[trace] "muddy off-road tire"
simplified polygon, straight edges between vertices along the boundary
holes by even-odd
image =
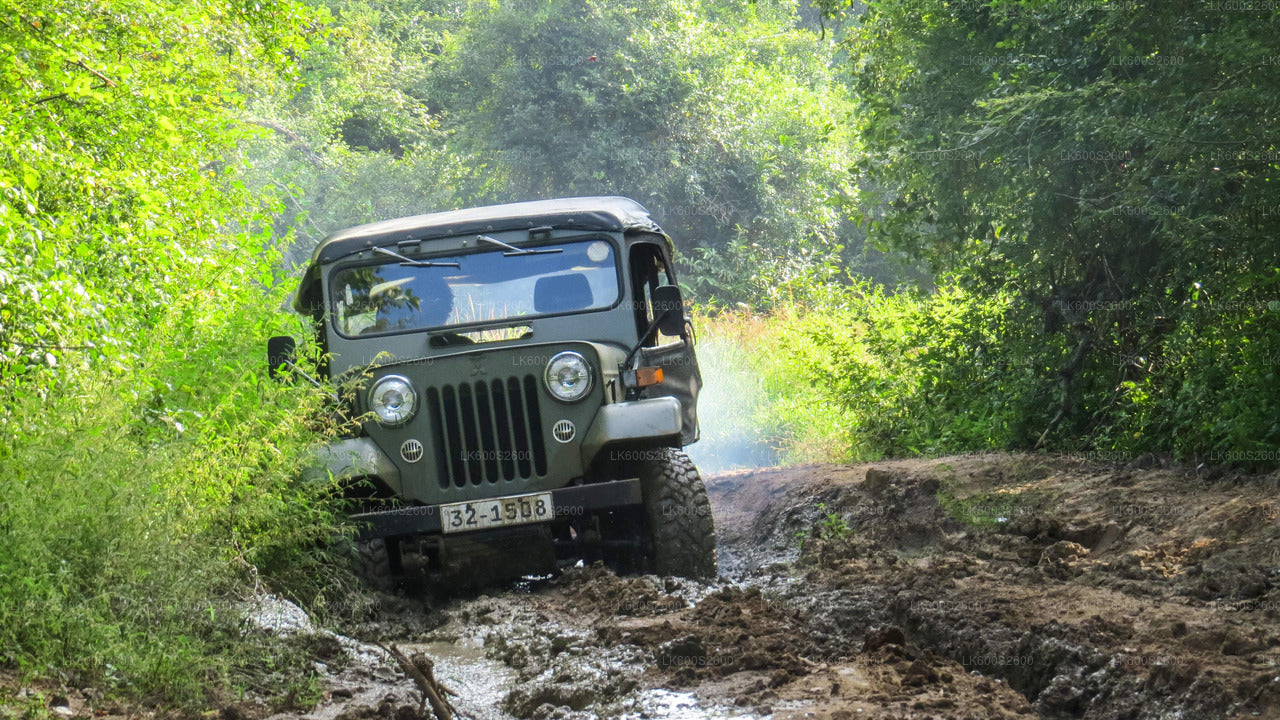
[[[652,549],[654,570],[659,574],[706,580],[716,578],[717,571],[714,527],[709,502],[702,479],[693,463],[682,451],[671,449],[655,451],[655,458],[640,464],[639,472]]]
[[[354,540],[354,551],[352,555],[353,567],[356,576],[371,589],[386,592],[394,590],[395,580],[392,570],[390,551],[384,538],[376,538],[369,540]]]

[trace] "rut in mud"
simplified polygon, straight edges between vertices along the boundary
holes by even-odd
[[[413,600],[387,598],[381,618],[354,631],[365,641],[388,640],[435,659],[437,676],[455,691],[457,708],[476,718],[706,717],[925,718],[1161,718],[1280,717],[1280,506],[1276,477],[1203,476],[1147,458],[1129,468],[1030,456],[987,456],[734,472],[707,478],[720,541],[721,580],[710,585],[653,576],[620,578],[600,567],[576,568],[552,580],[463,599],[429,611]],[[308,716],[318,718],[427,717],[408,681],[373,652],[325,674],[330,698]]]

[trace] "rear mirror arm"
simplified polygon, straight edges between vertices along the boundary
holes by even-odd
[[[300,375],[306,380],[318,388],[325,392],[328,397],[334,401],[340,403],[341,401],[337,393],[328,389],[318,380],[300,368],[293,362],[287,358],[283,358],[282,361],[290,370]]]
[[[634,347],[628,354],[622,364],[622,368],[626,369],[630,367],[635,357],[645,345],[654,335],[660,326],[672,312],[676,312],[681,309],[677,307],[670,307],[653,320],[645,332]]]

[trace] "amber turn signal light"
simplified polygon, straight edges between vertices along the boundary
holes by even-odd
[[[645,387],[662,383],[664,379],[664,370],[660,367],[642,367],[634,370],[626,371],[623,375],[623,381],[628,387],[639,388]]]
[[[638,368],[636,372],[637,387],[643,387],[662,383],[664,379],[664,370],[660,367],[646,367],[642,368]]]

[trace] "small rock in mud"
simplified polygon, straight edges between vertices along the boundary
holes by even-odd
[[[1234,656],[1243,656],[1252,654],[1266,648],[1267,644],[1260,639],[1247,636],[1236,630],[1229,630],[1220,647],[1220,651],[1223,655]]]
[[[868,492],[879,492],[887,488],[893,480],[893,475],[888,471],[881,468],[871,467],[866,470],[863,486]]]
[[[889,627],[867,633],[864,639],[864,651],[871,652],[877,650],[887,645],[894,645],[903,646],[906,644],[905,635],[901,628],[894,626]]]
[[[598,699],[590,687],[561,683],[554,683],[531,689],[519,689],[509,694],[503,702],[503,709],[518,718],[546,718],[553,717],[556,710],[562,708],[577,711],[585,710]]]
[[[941,682],[942,678],[939,672],[923,658],[917,658],[904,672],[901,679],[901,683],[906,686],[921,686]]]
[[[1041,556],[1041,563],[1045,564],[1065,562],[1074,562],[1089,555],[1089,550],[1078,543],[1066,540],[1057,542],[1045,549]]]
[[[708,653],[706,647],[697,635],[688,635],[682,638],[661,645],[656,652],[656,661],[659,668],[666,669],[686,667],[705,667],[708,663]]]
[[[1080,668],[1076,668],[1070,673],[1059,674],[1052,679],[1048,687],[1039,694],[1036,699],[1036,705],[1043,710],[1050,712],[1057,712],[1075,714],[1079,710],[1084,696],[1083,679],[1083,673]]]

